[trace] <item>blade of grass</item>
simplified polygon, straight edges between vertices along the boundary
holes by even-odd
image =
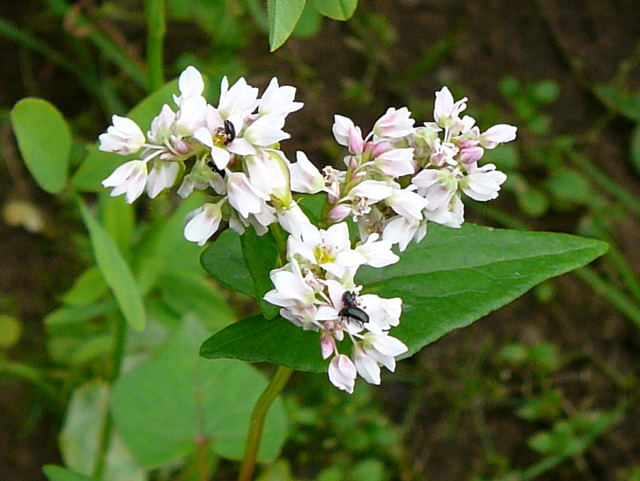
[[[147,40],[147,58],[148,80],[148,91],[152,92],[158,89],[164,84],[163,63],[163,44],[166,31],[165,14],[165,4],[164,0],[146,0]]]
[[[128,73],[132,80],[141,88],[146,90],[147,84],[147,80],[143,69],[122,49],[106,35],[96,30],[92,30],[88,33],[87,37],[100,51],[122,70]],[[67,16],[71,10],[71,6],[64,0],[46,0],[52,11],[63,17]],[[76,22],[79,27],[91,25],[90,19],[79,13],[76,17]]]

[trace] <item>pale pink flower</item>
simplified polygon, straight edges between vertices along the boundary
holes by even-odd
[[[480,144],[487,149],[492,149],[502,143],[510,142],[516,138],[517,127],[506,124],[496,124],[480,135]]]
[[[106,133],[101,134],[99,137],[100,144],[99,149],[102,151],[116,153],[120,155],[128,155],[138,152],[145,142],[145,137],[139,126],[131,119],[113,114],[112,119],[113,125],[108,128]]]
[[[108,177],[101,182],[104,187],[114,187],[110,196],[115,196],[125,194],[127,203],[131,203],[137,199],[142,193],[145,187],[148,175],[147,170],[147,160],[132,160],[120,166]]]
[[[373,128],[373,132],[376,136],[381,137],[400,138],[411,134],[414,130],[413,126],[415,122],[415,120],[411,118],[411,112],[405,107],[398,109],[391,107],[389,107],[384,115],[377,120]]]
[[[205,244],[208,239],[218,230],[222,217],[221,207],[224,201],[216,203],[206,203],[201,207],[191,212],[187,216],[184,231],[184,235],[187,240],[194,242],[201,246]]]
[[[328,373],[329,378],[332,384],[339,389],[347,392],[351,394],[353,391],[357,374],[356,368],[350,358],[345,355],[341,354],[334,357],[330,363]]]

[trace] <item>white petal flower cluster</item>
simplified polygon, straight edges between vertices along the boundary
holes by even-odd
[[[404,251],[411,240],[420,241],[426,234],[427,222],[431,221],[451,227],[460,227],[464,220],[464,209],[461,197],[462,192],[475,201],[487,201],[495,198],[507,177],[492,164],[478,165],[484,151],[515,139],[516,127],[504,124],[493,126],[482,134],[471,116],[459,117],[466,107],[467,98],[455,102],[447,87],[443,87],[436,95],[434,114],[435,121],[416,128],[407,107],[399,109],[390,108],[375,124],[371,132],[363,138],[361,130],[348,118],[336,114],[333,131],[336,141],[348,149],[349,155],[344,157],[345,171],[327,167],[321,172],[311,164],[305,156],[298,155],[298,162],[291,165],[291,171],[300,180],[291,184],[294,191],[307,193],[326,192],[332,207],[329,212],[329,222],[338,222],[350,216],[357,222],[362,238],[371,233],[377,233]]]
[[[328,371],[330,381],[338,388],[352,393],[358,374],[369,383],[380,384],[380,365],[391,371],[395,370],[395,357],[407,351],[407,347],[399,340],[389,335],[388,331],[399,324],[402,300],[398,298],[384,299],[372,294],[360,294],[361,287],[354,284],[354,276],[361,265],[383,267],[397,262],[399,257],[391,251],[391,243],[374,234],[352,248],[347,224],[341,221],[324,230],[312,226],[300,235],[290,235],[287,244],[287,265],[271,272],[271,278],[275,288],[264,296],[267,301],[281,307],[280,312],[285,319],[306,330],[313,330],[320,333],[320,351],[324,359],[332,357]],[[348,337],[352,341],[351,357],[339,352],[338,343]]]
[[[287,231],[303,229],[309,222],[291,196],[289,161],[277,147],[278,143],[290,137],[283,129],[287,114],[300,109],[303,104],[294,100],[296,89],[290,86],[281,86],[274,77],[260,99],[258,90],[241,78],[231,86],[225,76],[222,81],[218,107],[210,105],[203,95],[205,84],[199,71],[191,66],[182,73],[179,80],[179,96],[174,96],[176,111],[166,104],[154,119],[146,136],[134,120],[113,115],[113,125],[99,138],[101,150],[122,155],[138,154],[139,158],[122,164],[102,184],[113,188],[112,196],[125,194],[127,202],[134,202],[145,189],[150,198],[154,198],[161,192],[177,183],[179,174],[184,174],[177,192],[183,199],[196,190],[206,190],[210,197],[205,204],[188,215],[185,230],[186,239],[202,245],[217,231],[223,221],[240,234],[251,224],[261,236],[269,225],[279,221]]]

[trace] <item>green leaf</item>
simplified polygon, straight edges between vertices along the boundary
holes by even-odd
[[[254,286],[254,294],[263,315],[266,319],[271,319],[277,315],[279,308],[267,302],[263,298],[266,292],[274,288],[269,276],[272,270],[279,267],[278,260],[279,260],[278,249],[274,239],[270,233],[264,235],[260,237],[256,234],[254,229],[247,229],[241,238],[241,243],[244,260],[253,280]]]
[[[107,284],[111,289],[126,320],[134,329],[143,330],[145,323],[145,314],[144,307],[138,286],[128,266],[113,240],[92,215],[82,201],[78,199],[78,204],[84,221],[88,229],[95,258]]]
[[[84,475],[58,466],[51,465],[47,465],[43,467],[43,471],[47,477],[49,481],[100,481],[95,478]]]
[[[235,323],[208,338],[202,345],[200,349],[200,356],[210,359],[220,359],[225,358],[238,359],[251,362],[261,362],[265,361],[294,368],[302,371],[321,372],[326,370],[327,362],[323,360],[321,356],[319,336],[316,332],[303,330],[279,316],[269,321],[262,316],[256,316]]]
[[[640,121],[640,90],[634,92],[630,92],[626,90],[610,86],[601,86],[595,88],[595,93],[607,106],[634,121]]]
[[[116,197],[111,197],[106,189],[101,192],[98,211],[100,222],[104,227],[105,230],[113,240],[123,255],[127,256],[130,250],[132,241],[132,237],[135,226],[135,213],[134,206],[126,202],[124,196]]]
[[[207,441],[211,449],[221,456],[233,459],[241,459],[253,405],[267,384],[263,376],[249,365],[232,361],[209,362],[198,358],[196,349],[207,333],[194,321],[187,318],[156,358],[140,365],[119,378],[114,387],[111,406],[115,424],[124,442],[138,461],[148,468],[159,466],[195,452],[199,442]],[[285,438],[285,422],[283,404],[277,399],[267,417],[258,459],[263,461],[272,460],[276,457]]]
[[[294,30],[293,35],[299,37],[303,37],[303,38],[315,36],[319,31],[322,24],[322,16],[313,8],[309,2],[307,2],[304,9]]]
[[[83,306],[91,304],[95,302],[108,292],[108,287],[99,268],[94,265],[85,270],[75,281],[72,287],[64,294],[62,299],[64,303],[70,306]]]
[[[11,111],[11,120],[21,154],[27,167],[40,187],[50,193],[58,193],[62,191],[67,180],[68,166],[72,144],[72,138],[70,129],[61,113],[51,104],[45,100],[34,98],[25,98],[17,103]]]
[[[311,0],[314,7],[321,14],[335,20],[343,21],[349,19],[353,14],[357,6],[357,0]]]
[[[253,280],[250,272],[245,263],[240,238],[236,233],[227,228],[214,242],[210,243],[206,250],[202,254],[201,259],[201,263],[204,269],[217,281],[228,288],[242,293],[251,297],[255,297],[255,292]]]
[[[267,4],[269,31],[269,35],[270,51],[273,52],[282,45],[292,33],[303,11],[305,4],[305,0],[268,0]]]
[[[364,285],[364,291],[387,298],[400,297],[403,301],[403,310],[400,325],[392,330],[392,334],[402,340],[409,348],[406,358],[450,331],[466,326],[518,297],[538,283],[586,264],[605,252],[608,246],[600,241],[561,234],[526,232],[495,229],[466,224],[460,229],[451,229],[431,224],[425,241],[411,246],[403,253],[399,262],[383,269],[361,268],[357,280]],[[202,345],[201,355],[210,358],[233,358],[251,361],[269,361],[303,371],[326,371],[326,362],[320,358],[318,334],[300,329],[280,318],[267,321],[259,317],[240,321],[215,334]]]
[[[198,273],[167,272],[161,279],[159,285],[162,297],[168,306],[182,317],[191,313],[197,316],[204,326],[212,331],[216,331],[232,323],[235,319],[234,313],[211,281],[203,277],[204,273]]]
[[[573,204],[587,204],[593,197],[593,192],[587,179],[581,174],[576,171],[564,168],[556,170],[546,181],[545,184],[547,188],[559,201],[566,202]]]
[[[640,174],[640,123],[637,123],[634,128],[631,135],[630,146],[630,156],[632,164],[636,172]]]
[[[86,384],[75,390],[72,395],[69,403],[64,425],[60,435],[60,449],[66,465],[79,473],[86,474],[93,473],[98,459],[100,434],[106,418],[109,398],[109,386],[103,382],[94,381]],[[145,471],[137,465],[122,443],[117,433],[113,433],[105,464],[105,471],[103,477],[105,481],[142,481],[146,479]]]
[[[103,188],[100,182],[112,173],[115,168],[129,160],[133,160],[137,155],[121,156],[113,153],[103,152],[98,149],[98,144],[95,144],[89,151],[87,156],[73,176],[71,180],[73,187],[82,192],[100,192]],[[156,91],[145,98],[126,115],[136,122],[141,128],[143,132],[147,131],[153,119],[160,111],[163,105],[172,103],[172,95],[178,91],[178,80],[172,80]]]
[[[15,317],[5,314],[0,314],[0,349],[13,347],[17,343],[21,335],[22,329],[22,323]]]

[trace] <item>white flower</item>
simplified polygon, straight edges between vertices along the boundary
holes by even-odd
[[[282,268],[273,270],[270,274],[271,280],[275,288],[265,294],[264,299],[274,305],[287,308],[296,307],[306,307],[313,306],[316,300],[314,290],[305,282],[298,265],[295,260],[291,260],[291,262]]]
[[[391,149],[377,156],[373,162],[376,167],[383,173],[392,177],[398,177],[415,173],[415,167],[413,157],[414,148],[401,148],[399,149]]]
[[[457,192],[456,195],[453,195],[448,203],[435,210],[424,210],[425,219],[452,228],[459,228],[464,221],[464,205],[461,200],[460,196]]]
[[[298,151],[296,154],[297,163],[289,163],[291,190],[296,192],[314,194],[320,192],[324,186],[324,178],[317,168],[309,160],[305,153]]]
[[[285,120],[284,115],[273,114],[261,116],[247,127],[244,133],[244,138],[252,144],[256,146],[267,147],[286,139],[290,138],[290,135],[282,130]]]
[[[227,177],[227,186],[229,202],[234,209],[240,213],[242,217],[247,218],[249,214],[257,214],[261,212],[264,201],[268,200],[268,196],[252,186],[248,178],[244,173],[238,172],[228,172]]]
[[[394,372],[396,364],[395,357],[396,357],[408,351],[407,346],[399,340],[386,334],[382,334],[366,333],[363,337],[362,341],[364,352],[378,363],[384,365],[389,371]]]
[[[172,128],[175,121],[176,115],[169,105],[165,104],[162,108],[160,114],[154,118],[151,124],[151,127],[148,133],[149,140],[154,143],[162,144],[173,134]]]
[[[175,126],[176,134],[185,137],[191,136],[200,128],[206,125],[207,103],[203,96],[187,97],[181,101],[180,108],[176,115]]]
[[[497,124],[488,129],[488,130],[480,135],[480,144],[487,149],[492,149],[502,143],[510,142],[516,138],[517,127],[506,124]]]
[[[264,150],[255,155],[245,157],[244,165],[246,166],[250,181],[253,187],[268,196],[272,196],[280,200],[283,204],[288,205],[291,201],[291,193],[289,181],[289,171],[287,166],[287,162],[282,152],[275,150]]]
[[[444,128],[451,128],[459,119],[459,114],[466,109],[467,98],[466,97],[454,103],[453,97],[449,89],[445,86],[434,95],[436,96],[434,108],[434,119],[438,125]]]
[[[409,217],[415,220],[422,220],[422,210],[427,206],[427,200],[412,190],[416,188],[412,186],[405,189],[393,189],[391,195],[385,199],[385,204],[389,205],[396,213],[404,217]]]
[[[221,86],[220,99],[218,109],[223,118],[227,119],[233,116],[237,116],[243,119],[249,116],[255,109],[258,104],[257,95],[258,97],[258,89],[248,85],[245,79],[241,77],[229,89],[229,83],[226,76],[222,78]]]
[[[391,249],[392,243],[387,240],[379,240],[380,236],[376,233],[372,233],[367,239],[366,242],[358,245],[354,250],[363,258],[360,264],[365,264],[375,268],[381,268],[395,263],[400,259]]]
[[[332,129],[333,134],[338,144],[347,147],[349,146],[349,137],[355,135],[362,136],[360,128],[355,126],[353,122],[350,118],[336,114],[334,117],[334,122]]]
[[[108,128],[106,133],[101,134],[99,137],[100,144],[99,149],[102,151],[116,153],[120,155],[128,155],[138,152],[145,142],[145,137],[139,126],[131,119],[113,114],[112,119],[113,125]]]
[[[469,174],[460,181],[460,186],[464,193],[473,199],[479,201],[487,201],[497,198],[500,186],[506,181],[507,177],[503,172],[496,170],[495,164],[487,164],[481,167],[475,167],[471,168]]]
[[[186,99],[201,96],[204,90],[204,81],[199,71],[194,66],[188,66],[181,74],[179,78],[179,90],[182,95],[178,97],[174,96],[174,100],[179,107]]]
[[[114,187],[110,196],[116,196],[124,193],[126,198],[127,203],[132,203],[141,195],[144,190],[147,179],[147,160],[134,160],[125,163],[119,167],[108,177],[101,182],[104,187]]]
[[[353,357],[355,362],[355,366],[358,373],[364,380],[370,384],[379,385],[381,381],[380,376],[380,369],[378,363],[361,348],[358,343],[354,343],[353,348]]]
[[[191,212],[187,216],[184,231],[184,235],[187,240],[195,242],[202,247],[206,242],[218,229],[222,216],[221,208],[224,201],[216,203],[206,203],[201,207]]]
[[[301,109],[305,105],[301,102],[294,102],[296,90],[293,86],[279,86],[278,80],[275,76],[271,80],[260,101],[258,109],[259,115],[266,115],[270,114],[281,115],[286,115]]]
[[[292,236],[298,238],[305,236],[308,231],[315,228],[308,218],[296,202],[292,201],[288,206],[277,209],[277,219],[282,228]]]
[[[383,137],[400,138],[411,134],[414,130],[413,126],[415,122],[411,117],[411,112],[405,107],[398,109],[391,107],[389,107],[385,114],[377,120],[374,125],[373,132],[377,137]]]
[[[345,355],[341,354],[334,357],[330,363],[328,371],[328,375],[331,383],[339,389],[347,392],[352,393],[355,385],[355,381],[357,373],[356,368],[350,358]]]
[[[398,244],[400,252],[403,252],[411,241],[415,238],[418,243],[423,238],[426,233],[426,223],[414,218],[401,216],[394,216],[385,226],[383,232],[383,239],[393,244]]]
[[[150,172],[149,173],[146,186],[148,196],[153,199],[163,190],[170,187],[174,184],[180,168],[179,164],[177,162],[155,161]]]

